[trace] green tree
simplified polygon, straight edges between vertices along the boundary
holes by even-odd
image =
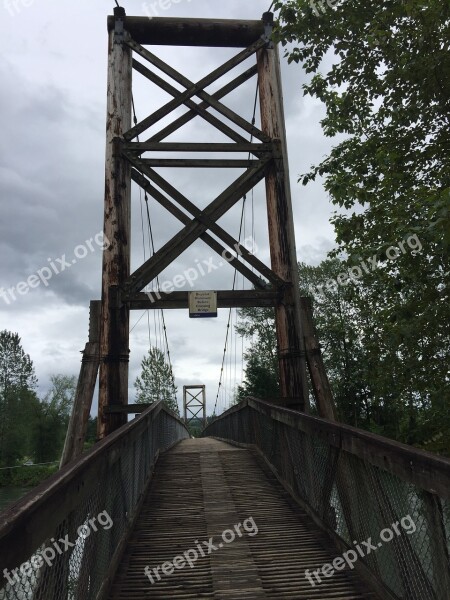
[[[277,397],[279,393],[277,344],[274,313],[273,309],[245,308],[239,311],[240,320],[236,328],[237,333],[252,341],[251,346],[244,356],[246,361],[245,378],[242,385],[237,388],[236,403],[248,396],[253,396],[263,399]]]
[[[370,379],[367,367],[364,343],[364,330],[367,325],[354,305],[354,291],[352,287],[337,285],[338,277],[347,270],[346,263],[336,258],[326,260],[317,266],[299,264],[299,275],[301,283],[301,295],[312,298],[315,324],[324,360],[338,411],[339,418],[345,423],[355,426],[369,428],[371,415],[370,406]]]
[[[315,311],[315,321],[328,373],[340,416],[343,421],[354,426],[367,426],[370,415],[367,390],[364,355],[361,336],[361,324],[357,324],[356,313],[351,303],[351,291],[336,284],[337,277],[346,268],[344,263],[338,259],[331,259],[323,262],[317,267],[300,264],[299,271],[301,286],[301,294],[312,298]],[[246,309],[239,312],[241,320],[237,328],[238,333],[253,341],[245,356],[246,362],[245,380],[238,392],[238,401],[251,394],[261,398],[277,397],[279,391],[278,378],[277,343],[273,310],[269,309]]]
[[[0,464],[10,466],[18,459],[26,455],[30,454],[32,437],[30,433],[34,423],[33,416],[38,403],[35,392],[37,381],[30,356],[23,350],[19,334],[5,330],[0,332]]]
[[[51,388],[45,396],[39,407],[39,412],[37,425],[35,433],[35,456],[37,462],[49,462],[59,460],[64,445],[69,419],[75,396],[77,381],[75,376],[57,375],[51,376]]]
[[[97,441],[97,417],[91,417],[90,415],[88,422],[85,444],[85,449],[92,447]]]
[[[449,454],[450,418],[446,396],[436,389],[434,378],[440,365],[427,371],[426,364],[416,373],[411,372],[415,346],[422,336],[412,336],[400,346],[394,329],[385,328],[383,310],[382,277],[374,278],[369,284],[363,280],[351,281],[347,276],[345,285],[339,284],[350,267],[348,262],[330,258],[316,267],[300,264],[301,295],[312,297],[317,332],[337,407],[340,421],[379,433],[403,442]],[[264,398],[277,395],[270,390],[276,390],[277,380],[275,352],[276,346],[274,321],[269,310],[253,309],[242,311],[238,331],[250,339],[252,335],[256,337],[246,355],[247,365],[245,382],[239,389],[238,401],[249,394]]]
[[[203,430],[203,423],[201,419],[194,419],[190,421],[190,422],[187,426],[189,433],[192,437],[197,438],[201,437],[201,434]]]
[[[325,3],[304,0],[287,0],[274,3],[279,12],[278,36],[283,44],[290,44],[286,52],[289,60],[302,64],[310,79],[304,86],[304,93],[323,101],[326,111],[322,126],[325,136],[338,138],[336,145],[327,157],[302,177],[304,184],[323,175],[325,188],[338,209],[333,219],[338,243],[334,256],[344,255],[349,268],[374,260],[378,265],[376,272],[364,272],[358,285],[350,284],[353,291],[352,305],[361,322],[368,377],[371,383],[371,422],[373,428],[412,443],[423,444],[425,431],[430,438],[448,439],[450,414],[444,403],[450,389],[447,369],[450,341],[448,314],[449,297],[450,187],[450,130],[449,126],[450,68],[450,4],[439,0],[380,1],[369,5],[358,0],[341,0],[332,8]],[[406,247],[411,239],[417,240],[420,250],[403,252],[393,261],[388,260],[391,247]]]
[[[178,405],[176,396],[177,392],[173,373],[170,365],[167,361],[163,352],[158,347],[153,347],[149,349],[148,355],[143,358],[141,365],[141,376],[136,379],[135,386],[137,393],[137,402],[145,404],[151,404],[159,400],[163,400],[172,411],[179,415]]]
[[[450,241],[448,225],[450,181],[449,133],[450,61],[449,47],[450,31],[450,7],[449,2],[413,0],[383,0],[369,5],[358,0],[339,0],[335,9],[316,10],[310,0],[287,0],[274,3],[280,10],[278,35],[283,43],[294,43],[287,53],[289,61],[301,63],[312,78],[304,87],[304,93],[323,101],[327,114],[322,123],[324,134],[330,137],[340,136],[341,140],[321,164],[314,166],[304,179],[305,183],[319,175],[325,175],[325,186],[335,204],[348,210],[362,205],[366,210],[337,216],[335,222],[340,247],[351,256],[365,250],[367,256],[393,240],[400,241],[413,231],[428,245],[426,253],[431,262],[429,272],[441,272],[443,253]],[[420,270],[424,282],[426,273]]]
[[[301,63],[312,79],[303,86],[305,95],[310,95],[325,103],[326,115],[322,122],[324,135],[342,139],[324,160],[302,178],[305,184],[319,176],[324,176],[325,187],[335,205],[346,211],[335,214],[334,221],[339,249],[356,262],[372,258],[375,252],[384,255],[388,247],[416,233],[425,249],[418,261],[408,253],[403,259],[400,283],[393,272],[385,282],[387,296],[393,295],[391,311],[395,310],[397,285],[419,284],[422,288],[419,310],[431,302],[436,307],[436,318],[444,317],[448,302],[448,251],[450,239],[448,220],[450,208],[450,135],[449,131],[450,63],[449,45],[450,31],[450,7],[449,2],[413,0],[396,1],[384,0],[368,5],[357,0],[340,0],[334,9],[316,10],[310,0],[289,0],[275,3],[280,12],[278,35],[283,43],[292,42],[294,46],[287,51],[289,61]]]
[[[74,376],[60,375],[52,375],[50,379],[51,383],[51,387],[44,398],[44,402],[48,405],[49,409],[53,412],[63,421],[69,419],[74,401],[77,385],[77,378]]]

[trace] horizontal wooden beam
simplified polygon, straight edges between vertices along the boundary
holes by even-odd
[[[245,169],[257,166],[259,161],[255,160],[221,159],[162,159],[153,158],[149,159],[142,159],[142,162],[147,166],[155,168],[236,168]]]
[[[276,306],[280,293],[276,290],[263,291],[257,290],[251,290],[245,291],[239,290],[231,291],[217,291],[218,308],[270,307]],[[171,292],[173,293],[154,292],[149,294],[141,293],[134,295],[129,303],[130,309],[135,310],[162,309],[189,309],[188,291]]]
[[[149,408],[150,404],[135,404],[133,405],[112,405],[105,408],[105,412],[109,414],[138,414],[142,413]]]
[[[272,153],[272,144],[256,143],[191,143],[177,142],[173,143],[148,141],[146,142],[124,142],[121,148],[134,152],[151,152],[155,151],[162,152],[179,152],[232,153],[250,153],[256,155],[260,153]]]
[[[247,47],[264,34],[264,25],[262,21],[254,20],[199,19],[189,18],[174,18],[158,17],[151,14],[145,17],[135,17],[131,16],[125,18],[125,27],[136,42],[146,45],[194,46],[217,47],[231,47],[236,48]],[[114,16],[108,16],[108,31],[112,31],[114,27]],[[152,13],[151,8],[147,8],[148,12]]]

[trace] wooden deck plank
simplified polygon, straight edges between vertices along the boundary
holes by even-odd
[[[304,577],[305,569],[315,570],[338,556],[334,546],[293,501],[270,472],[252,453],[212,439],[184,440],[158,460],[155,476],[110,593],[109,600],[158,599],[211,598],[225,600],[288,598],[302,600],[366,600],[375,598],[350,571],[342,571],[313,588]],[[146,565],[153,569],[192,549],[198,548],[204,548],[205,557],[200,554],[192,569],[187,565],[169,575],[163,575],[152,584],[144,571]],[[222,532],[232,530],[240,523],[242,535],[228,544],[223,541]],[[249,536],[251,521],[247,521],[247,533],[241,524],[252,518],[258,529],[258,534]],[[217,549],[208,554],[206,542],[211,538]]]

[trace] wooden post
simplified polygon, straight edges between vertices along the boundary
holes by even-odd
[[[86,345],[83,354],[82,363],[72,411],[60,464],[61,468],[82,454],[87,428],[97,377],[99,365],[99,337],[100,315],[101,303],[98,301],[92,301],[90,305],[90,318],[89,341]]]
[[[129,320],[129,309],[121,303],[119,286],[130,276],[131,194],[131,168],[128,162],[121,157],[121,141],[125,132],[131,128],[132,78],[132,52],[124,43],[125,10],[121,8],[114,9],[115,21],[114,29],[109,33],[108,70],[107,126],[104,228],[105,236],[105,249],[103,255],[102,300],[100,350],[101,361],[100,366],[98,437],[103,438],[125,423],[127,419],[126,414],[105,412],[105,407],[112,405],[128,405]]]
[[[275,310],[282,403],[293,409],[307,411],[309,403],[304,342],[300,314],[300,294],[289,173],[280,66],[277,46],[270,45],[258,51],[258,68],[262,131],[278,145],[278,157],[273,162],[266,177],[266,193],[272,270],[286,282]],[[268,33],[273,23],[273,13],[265,13],[263,19]]]
[[[301,297],[301,310],[302,323],[305,341],[306,356],[319,416],[334,421],[338,421],[335,403],[323,360],[319,343],[315,329],[311,302],[311,298]]]

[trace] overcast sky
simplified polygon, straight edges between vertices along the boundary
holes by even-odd
[[[89,300],[100,298],[101,268],[100,236],[103,220],[107,39],[106,20],[114,5],[113,1],[2,0],[0,11],[0,111],[2,127],[0,142],[0,253],[0,287],[8,289],[43,269],[66,270],[52,275],[46,286],[32,278],[33,288],[13,300],[10,293],[0,297],[0,328],[18,332],[34,363],[41,395],[48,389],[50,376],[57,373],[78,375],[81,350],[87,340]],[[334,233],[329,221],[333,209],[320,183],[305,188],[297,183],[298,176],[326,155],[330,147],[320,130],[323,107],[302,95],[303,74],[299,66],[283,63],[284,89],[298,259],[316,265],[334,245]],[[190,320],[186,311],[166,311],[166,321],[180,404],[183,385],[207,384],[208,413],[214,407],[229,311],[220,309],[218,319]],[[269,0],[227,0],[221,3],[202,0],[180,0],[170,5],[164,0],[158,9],[159,16],[247,19],[259,19],[270,4]],[[201,170],[174,172],[159,171],[200,207],[207,206],[241,171],[222,172]],[[238,51],[234,50],[159,47],[156,53],[192,80],[198,80]],[[264,190],[260,184],[254,192],[255,221],[252,226],[251,198],[247,200],[245,225],[247,237],[254,227],[259,259],[269,262]],[[149,345],[148,318],[140,313],[132,314],[130,381],[130,402],[135,401],[133,383],[140,370],[140,362]],[[170,100],[167,95],[136,75],[134,92],[139,121]],[[150,210],[156,248],[160,247],[180,229],[180,224],[150,200]],[[198,242],[161,276],[163,282],[215,255],[203,242]],[[252,114],[256,83],[254,79],[223,102],[250,121]],[[196,119],[169,140],[186,141],[225,141],[200,119]],[[133,269],[142,263],[144,258],[139,190],[133,189]],[[231,289],[234,273],[227,265],[196,281],[196,289]],[[241,341],[235,338],[224,387],[228,392],[240,381]],[[242,204],[219,222],[236,238]],[[122,0],[128,15],[144,15],[153,9],[139,0]],[[226,404],[226,394],[221,394],[219,406]],[[246,64],[233,71],[233,76],[244,70]],[[210,88],[209,92],[224,84],[223,80]],[[152,314],[151,341],[155,340]],[[156,131],[170,120],[157,124]]]

